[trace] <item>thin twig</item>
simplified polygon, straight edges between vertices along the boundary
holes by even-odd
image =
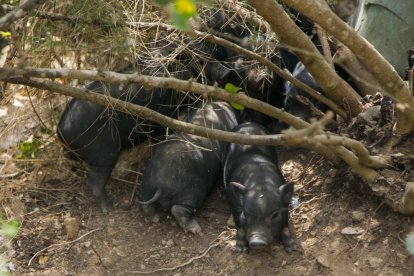
[[[220,238],[224,232],[218,236],[210,245],[207,249],[205,249],[203,253],[197,256],[191,258],[187,261],[179,265],[172,267],[161,268],[150,271],[125,271],[117,275],[132,274],[153,274],[158,272],[173,271],[180,268],[184,267],[190,264],[196,260],[200,259],[206,256],[209,251],[213,248],[217,247],[218,246],[230,238],[230,236],[227,237],[223,239]],[[220,240],[216,242],[213,242],[217,240]]]
[[[16,177],[23,173],[23,171],[18,171],[20,172],[16,172],[7,174],[2,174],[0,175],[0,179],[4,179]]]
[[[46,125],[41,118],[35,107],[33,103],[32,98],[29,91],[27,86],[25,86],[25,89],[28,96],[29,101],[33,111],[41,124],[43,125],[44,129],[48,129]]]
[[[318,25],[316,25],[317,34],[318,36],[322,47],[323,55],[326,61],[333,67],[334,67],[332,60],[333,62],[333,60],[331,52],[329,45],[328,38],[327,40],[326,32]]]
[[[25,16],[27,12],[28,12],[34,8],[36,6],[46,1],[44,0],[27,0],[17,8],[11,11],[5,15],[0,18],[0,29],[1,29],[10,24],[14,21]]]
[[[277,75],[287,80],[314,98],[326,105],[341,117],[346,118],[346,112],[338,105],[335,102],[324,96],[319,92],[313,89],[306,84],[293,77],[290,73],[283,70],[271,61],[268,59],[254,52],[244,48],[232,42],[227,39],[223,39],[217,36],[218,32],[213,34],[194,30],[189,34],[199,39],[222,46],[239,54],[257,61],[264,65]],[[129,28],[162,28],[168,31],[177,31],[174,26],[163,23],[135,22],[129,22]]]
[[[139,174],[137,174],[136,177],[133,190],[131,194],[131,196],[129,202],[129,206],[131,206],[134,198],[135,196],[136,190],[138,186]]]
[[[315,197],[307,201],[302,202],[296,207],[291,210],[292,211],[293,211],[299,208],[303,205],[305,205],[313,202],[324,198],[330,195],[328,194],[324,194],[324,195],[317,197]]]
[[[92,230],[83,235],[72,241],[66,241],[61,243],[55,244],[53,244],[35,253],[31,259],[29,260],[28,265],[29,266],[30,266],[34,258],[41,253],[53,247],[68,245],[76,242],[88,235],[99,230],[103,230],[101,228],[97,228],[97,229]]]

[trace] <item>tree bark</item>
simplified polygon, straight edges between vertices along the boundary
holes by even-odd
[[[396,123],[397,122],[394,134],[395,138],[393,143],[398,142],[399,138],[410,131],[414,128],[414,99],[409,89],[405,84],[396,71],[381,55],[369,42],[362,37],[358,35],[356,31],[349,26],[333,13],[327,4],[323,1],[282,0],[285,4],[289,6],[310,18],[319,25],[349,48],[358,58],[363,64],[378,81],[383,88],[385,93],[397,103]]]
[[[300,30],[284,11],[281,5],[273,0],[250,0],[251,5],[256,9],[258,14],[262,16],[270,25],[277,34],[282,44],[295,53],[312,75],[320,86],[326,96],[341,106],[346,102],[352,116],[355,116],[363,110],[360,101],[360,96],[353,90],[351,86],[341,79],[326,61],[309,38]]]

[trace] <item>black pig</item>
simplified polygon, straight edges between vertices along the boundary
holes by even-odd
[[[180,132],[176,132],[167,137],[166,141],[156,146],[151,159],[145,171],[140,188],[140,199],[146,202],[139,202],[145,205],[147,211],[154,211],[157,205],[165,210],[170,210],[177,222],[184,231],[196,234],[201,233],[201,229],[194,217],[195,211],[199,209],[221,174],[221,168],[222,156],[226,146],[225,142],[210,139]],[[186,121],[198,125],[210,128],[229,131],[238,124],[237,114],[227,102],[209,102],[190,113]]]
[[[297,99],[297,96],[301,96],[307,98],[313,104],[322,111],[326,111],[327,107],[319,102],[296,86],[286,80],[285,85],[285,94],[284,109],[288,112],[296,116],[298,116],[304,119],[308,119],[316,116],[312,114],[312,111],[309,106],[302,102]],[[320,87],[313,77],[306,68],[300,61],[295,68],[292,74],[293,77],[306,84],[313,89],[317,91],[321,91]]]
[[[105,192],[105,186],[117,161],[121,151],[143,142],[148,136],[153,137],[159,136],[165,131],[162,127],[147,120],[110,109],[106,107],[90,102],[78,99],[72,99],[61,116],[58,126],[58,136],[63,143],[65,156],[74,160],[83,160],[89,165],[90,171],[86,181],[88,187],[104,212],[107,212],[112,205],[112,201]],[[98,93],[104,93],[105,89],[113,97],[139,105],[148,107],[167,116],[174,116],[178,110],[177,106],[183,99],[180,93],[170,89],[158,89],[148,90],[137,84],[132,84],[121,87],[117,85],[108,85],[95,81],[86,86],[87,89]]]
[[[281,239],[285,249],[289,252],[295,249],[296,245],[291,237],[288,224],[288,208],[293,192],[293,185],[290,183],[286,183],[278,165],[277,153],[274,147],[270,146],[261,146],[241,145],[233,143],[229,145],[226,154],[224,168],[224,182],[226,195],[237,229],[236,247],[238,251],[244,252],[250,248],[255,249],[262,248],[269,244],[275,239]],[[266,135],[265,129],[259,125],[254,123],[248,122],[238,126],[233,130],[238,133],[252,135]]]

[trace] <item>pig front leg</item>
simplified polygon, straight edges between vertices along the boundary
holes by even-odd
[[[239,227],[237,228],[236,241],[236,251],[240,253],[247,252],[249,247],[248,248],[248,243],[246,237],[246,232],[244,228],[243,227]]]
[[[197,222],[194,217],[195,213],[195,209],[191,208],[181,205],[173,205],[171,209],[171,212],[175,218],[180,227],[184,230],[185,233],[189,232],[193,234],[201,234],[202,232],[201,228]]]
[[[153,204],[148,204],[150,205],[141,205],[142,207],[141,206],[144,215],[150,217],[152,222],[157,223],[159,222],[160,218],[160,216],[158,208]]]
[[[91,166],[89,174],[86,180],[86,185],[93,195],[104,213],[107,213],[113,206],[112,199],[106,194],[105,187],[108,180],[110,176],[112,171],[112,167],[95,167]]]
[[[293,252],[292,251],[296,250],[296,244],[291,235],[290,231],[289,226],[285,226],[282,230],[281,237],[282,243],[284,247],[284,248],[289,254]]]

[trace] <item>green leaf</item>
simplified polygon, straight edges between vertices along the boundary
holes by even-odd
[[[241,88],[237,87],[231,83],[226,83],[225,87],[224,88],[226,91],[232,94],[237,94]],[[245,107],[244,106],[237,103],[232,102],[230,103],[233,108],[240,111],[244,110]]]
[[[1,221],[0,224],[0,234],[1,234],[7,237],[12,238],[17,235],[19,229],[19,225],[18,221],[14,220],[13,220],[9,222]]]
[[[242,105],[232,102],[230,103],[233,108],[240,111],[244,110],[245,107]]]
[[[174,9],[172,16],[173,23],[179,30],[184,31],[189,31],[190,29],[187,23],[190,17],[185,16],[178,14]]]
[[[225,87],[223,88],[228,92],[229,92],[233,94],[237,94],[240,89],[241,88],[237,87],[231,83],[226,83]]]

